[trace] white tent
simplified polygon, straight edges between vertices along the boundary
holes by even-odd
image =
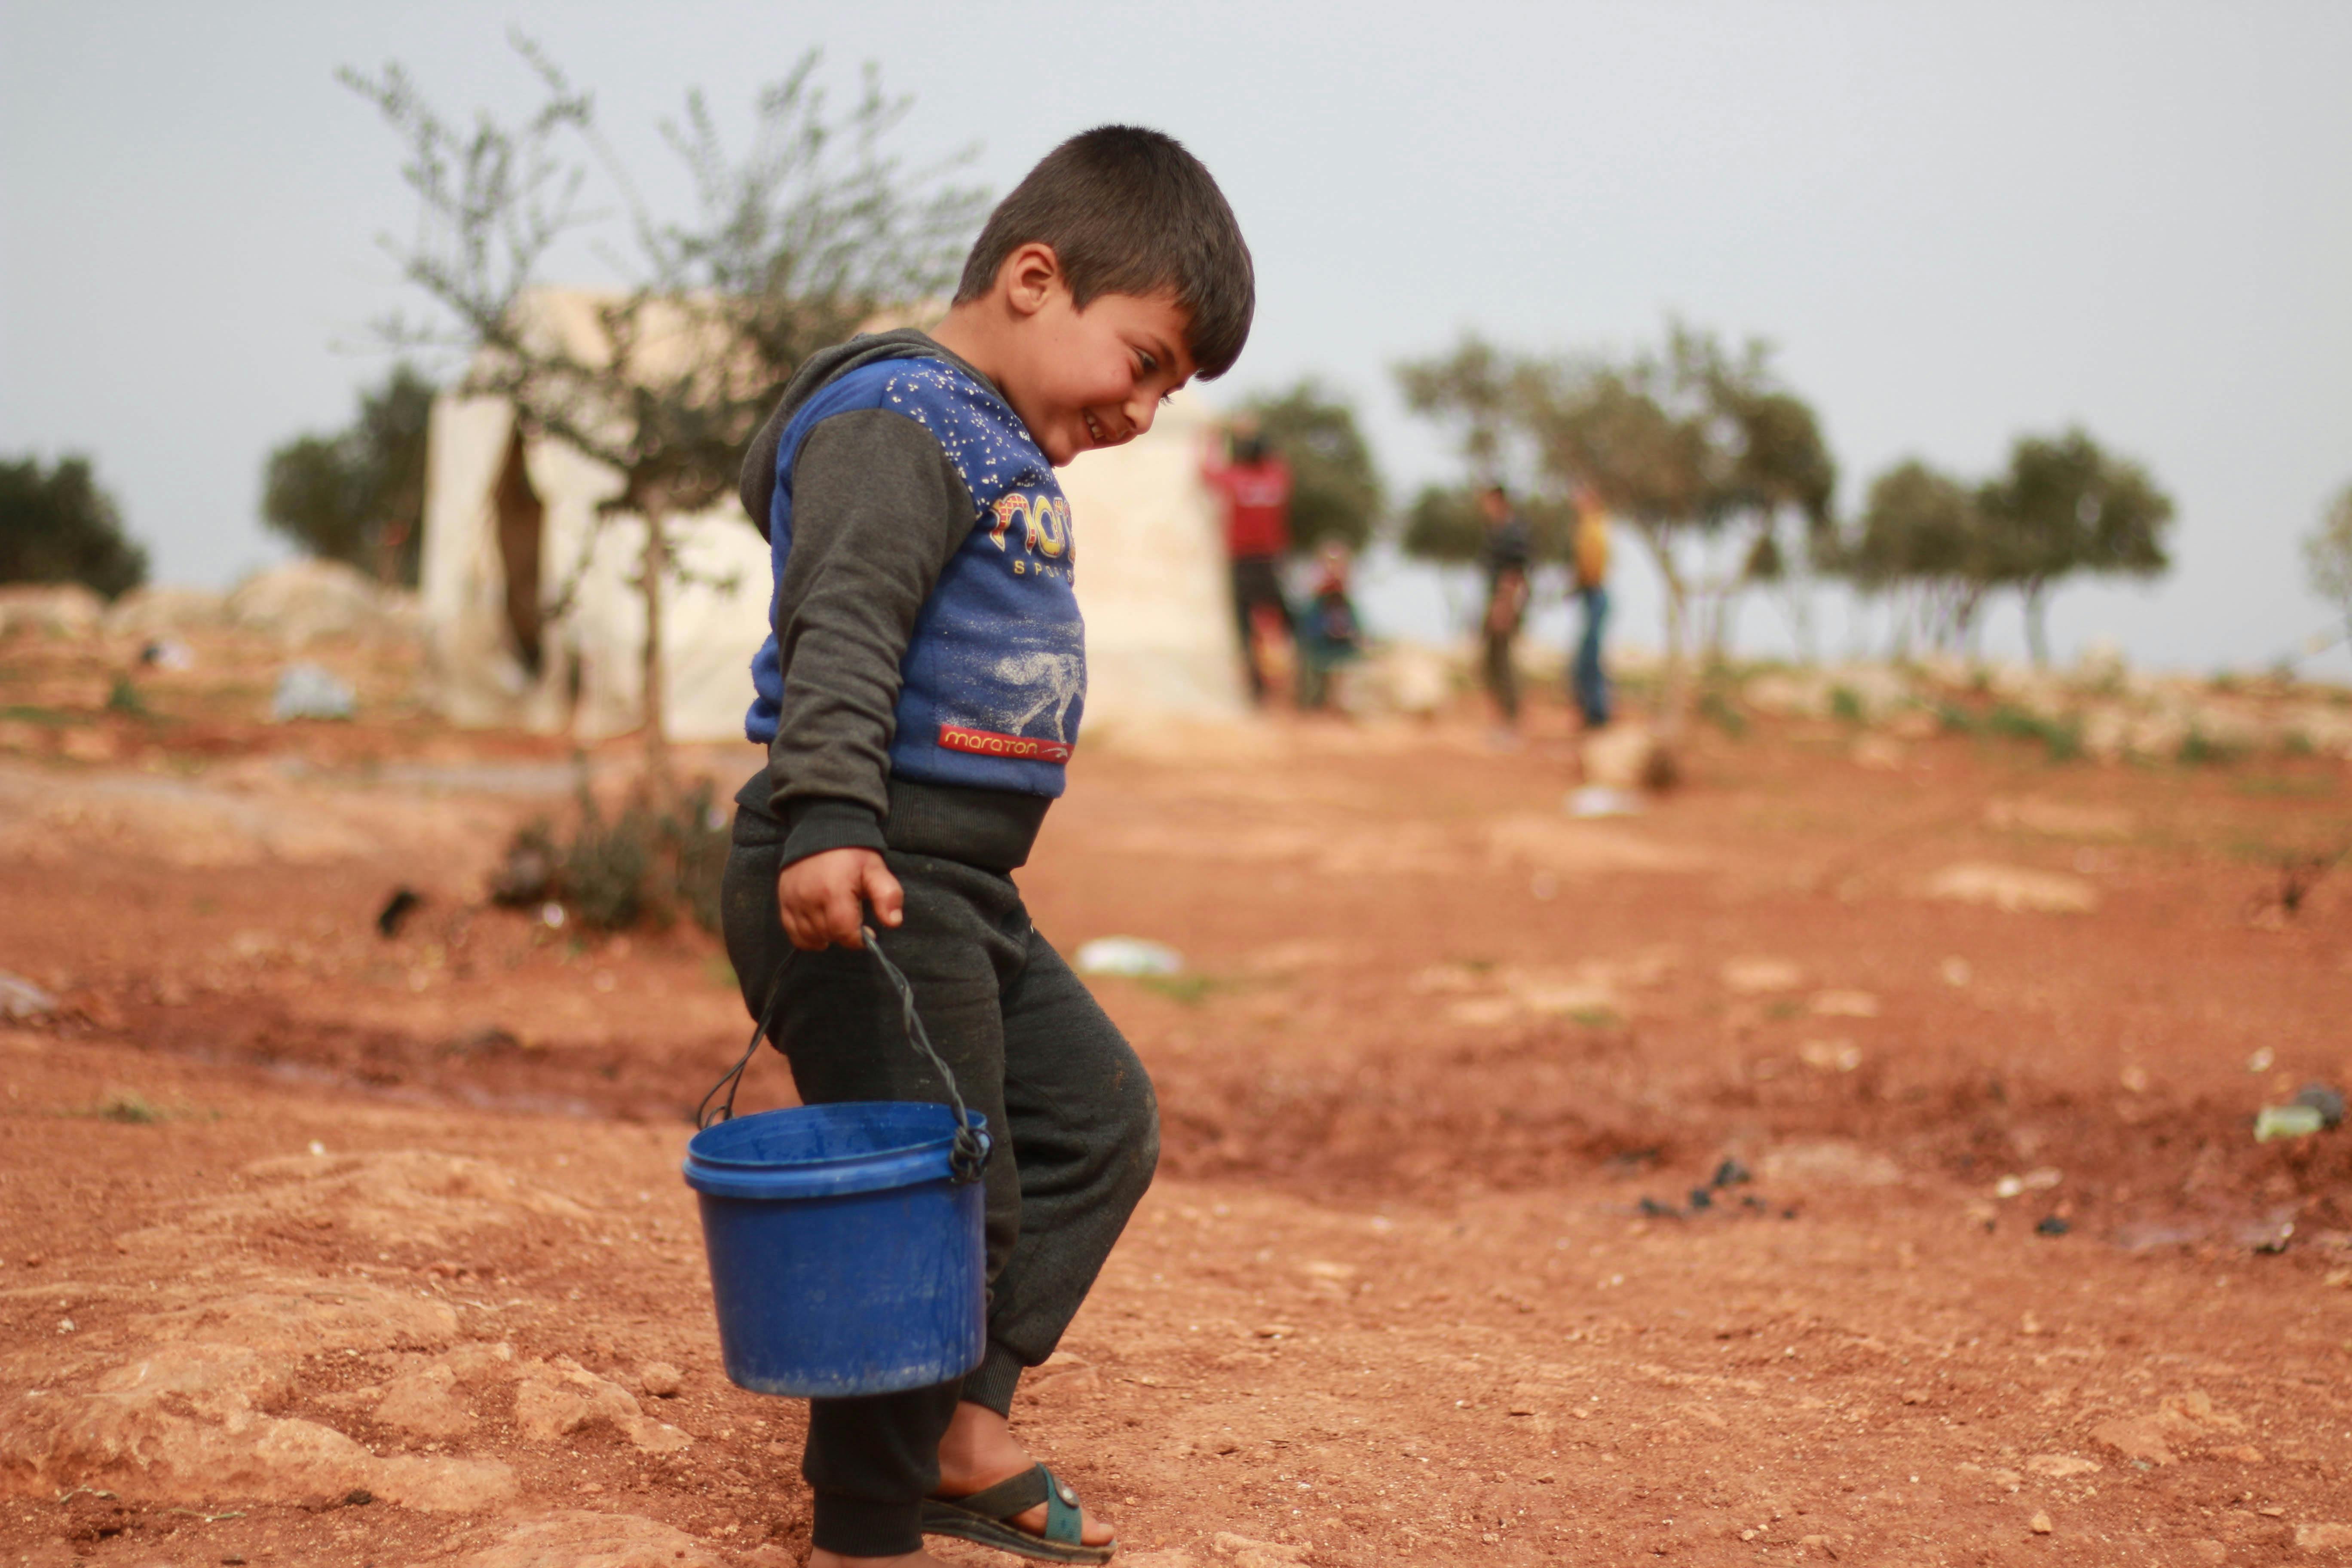
[[[635,583],[645,535],[641,519],[597,511],[622,487],[615,473],[558,442],[521,437],[510,405],[444,393],[431,411],[421,586],[429,701],[456,722],[604,738],[640,724],[645,607]],[[1076,585],[1088,629],[1087,735],[1097,739],[1164,719],[1235,719],[1246,712],[1215,505],[1197,473],[1210,416],[1196,397],[1185,393],[1162,411],[1150,433],[1126,447],[1085,457],[1061,473],[1080,541]],[[766,633],[771,584],[767,542],[733,502],[672,521],[677,561],[689,581],[666,584],[663,623],[667,729],[676,741],[738,740],[751,695],[749,663]],[[536,301],[561,331],[593,331],[592,297],[552,293]],[[564,614],[549,614],[570,584]]]

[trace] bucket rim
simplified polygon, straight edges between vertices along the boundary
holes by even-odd
[[[688,1184],[707,1196],[779,1200],[842,1195],[952,1179],[953,1110],[945,1104],[924,1101],[843,1101],[816,1106],[790,1107],[718,1122],[695,1133],[689,1140],[681,1173]],[[807,1159],[787,1160],[730,1158],[698,1148],[716,1132],[771,1119],[857,1110],[940,1112],[937,1133],[889,1147]],[[968,1111],[969,1124],[985,1142],[990,1139],[982,1111]]]

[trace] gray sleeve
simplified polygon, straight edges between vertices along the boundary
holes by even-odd
[[[935,437],[909,417],[870,408],[825,418],[802,443],[793,470],[793,540],[777,593],[774,626],[784,677],[778,731],[771,744],[768,775],[772,813],[786,823],[785,863],[845,844],[880,848],[887,805],[888,757],[904,657],[917,617],[971,525],[973,502]]]

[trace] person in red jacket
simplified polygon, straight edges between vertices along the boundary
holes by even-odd
[[[1245,419],[1230,427],[1230,459],[1213,450],[1203,469],[1203,479],[1223,502],[1237,626],[1254,701],[1264,701],[1268,685],[1257,651],[1257,628],[1262,618],[1274,621],[1286,639],[1291,636],[1291,616],[1281,582],[1281,563],[1290,549],[1289,511],[1293,479],[1287,463],[1271,449],[1252,422]]]

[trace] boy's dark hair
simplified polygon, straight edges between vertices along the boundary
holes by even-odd
[[[1109,124],[1073,136],[1046,155],[995,208],[965,262],[955,301],[961,303],[985,296],[1007,256],[1024,243],[1040,242],[1052,246],[1079,309],[1106,294],[1151,295],[1170,290],[1189,318],[1188,343],[1202,380],[1216,378],[1233,365],[1247,339],[1255,310],[1254,264],[1232,210],[1207,169],[1174,139],[1156,131]]]

